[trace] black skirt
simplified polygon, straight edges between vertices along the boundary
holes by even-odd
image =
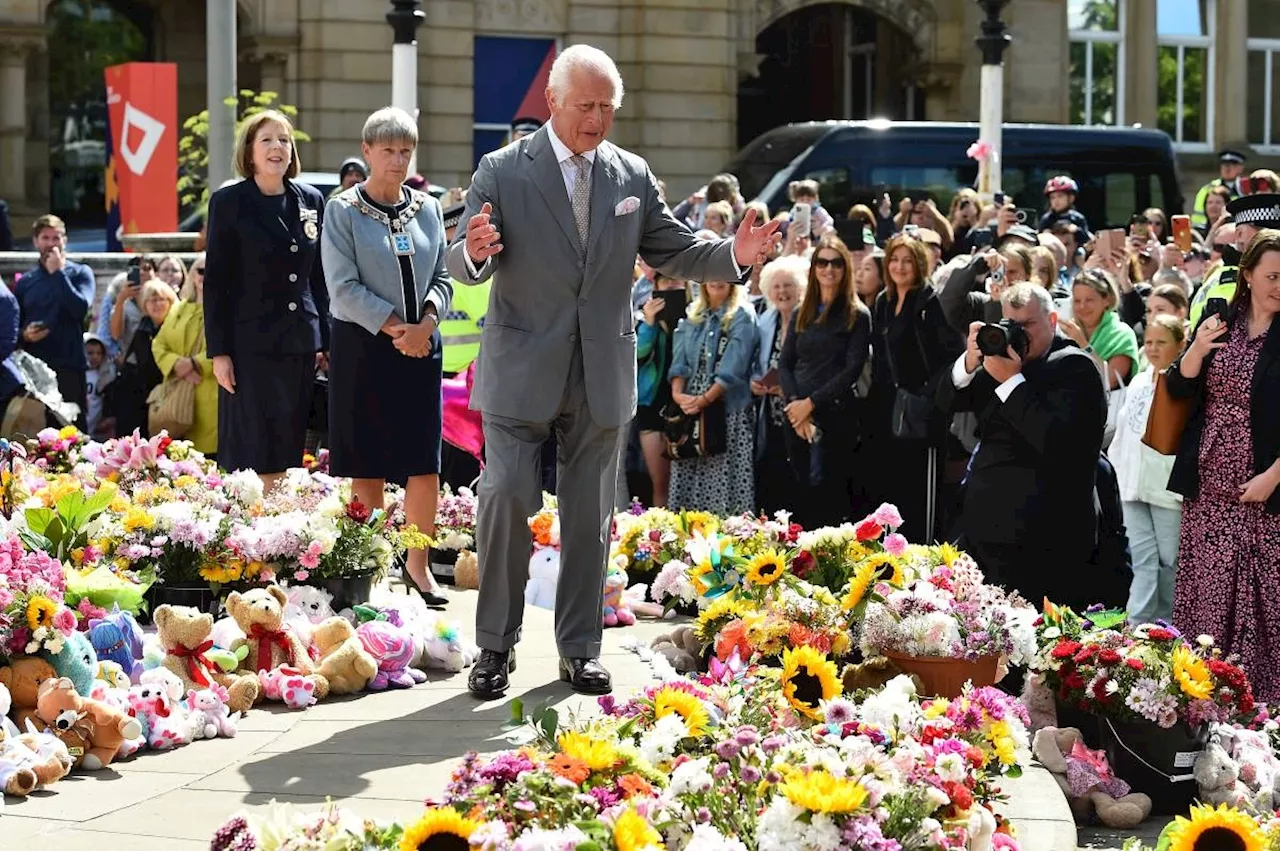
[[[390,337],[381,333],[372,335],[359,325],[334,319],[331,336],[329,383],[329,441],[331,474],[340,477],[383,479],[402,484],[411,476],[439,474],[440,468],[442,420],[442,346],[439,331],[435,333],[429,358],[411,358],[399,353]]]
[[[221,467],[229,471],[251,469],[259,473],[280,473],[302,464],[306,431],[315,375],[315,357],[314,353],[302,355],[273,355],[243,354],[234,356],[235,394],[219,389],[218,426],[218,459]]]

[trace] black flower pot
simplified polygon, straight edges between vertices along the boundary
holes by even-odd
[[[1096,715],[1064,701],[1055,696],[1055,706],[1058,729],[1071,727],[1079,730],[1086,745],[1091,749],[1096,750],[1102,748],[1102,737],[1100,731],[1100,719]]]
[[[438,549],[433,547],[429,550],[428,561],[431,572],[439,582],[451,585],[455,583],[455,567],[460,551],[451,549]]]
[[[1196,757],[1204,750],[1207,740],[1207,727],[1191,729],[1182,721],[1167,730],[1149,722],[1124,722],[1100,716],[1099,726],[1106,755],[1115,775],[1129,783],[1135,792],[1143,792],[1152,799],[1152,814],[1165,815],[1186,814],[1198,793],[1198,785],[1192,774]]]
[[[323,579],[306,583],[321,588],[329,593],[332,597],[331,606],[335,612],[358,605],[367,603],[370,599],[373,580],[371,575],[329,579]]]
[[[206,612],[217,618],[219,611],[219,596],[206,584],[195,585],[155,583],[144,593],[146,609],[139,617],[141,623],[151,623],[154,611],[160,605],[182,606],[194,608],[201,612]]]

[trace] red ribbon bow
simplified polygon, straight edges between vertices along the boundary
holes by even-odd
[[[257,667],[259,671],[268,671],[272,669],[272,644],[278,645],[284,653],[289,664],[294,664],[293,647],[289,640],[288,633],[282,630],[269,630],[261,624],[253,624],[249,632],[249,638],[257,641]]]
[[[172,650],[173,655],[186,659],[190,678],[203,688],[211,686],[211,680],[204,674],[204,668],[213,673],[217,673],[216,665],[204,655],[214,646],[211,639],[194,648],[179,646]]]

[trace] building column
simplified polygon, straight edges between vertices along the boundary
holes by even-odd
[[[1248,16],[1248,3],[1224,2],[1216,5],[1216,30],[1214,42],[1214,125],[1210,130],[1214,144],[1219,147],[1239,145],[1248,141],[1247,119],[1248,55],[1245,47],[1249,35]]]
[[[260,78],[260,91],[275,92],[278,96],[278,103],[290,104],[287,91],[288,79],[288,54],[281,52],[264,51],[256,53],[251,56],[252,60],[259,66]]]
[[[30,46],[21,42],[0,42],[0,196],[14,211],[27,209],[26,172],[27,101],[26,63]]]
[[[1157,29],[1157,0],[1126,0],[1124,25],[1125,81],[1123,94],[1125,123],[1155,129],[1158,124],[1158,52]]]

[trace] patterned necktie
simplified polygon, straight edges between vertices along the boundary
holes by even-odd
[[[590,161],[583,156],[577,154],[571,160],[577,170],[572,198],[572,208],[582,246],[585,250],[589,231],[590,205]]]

